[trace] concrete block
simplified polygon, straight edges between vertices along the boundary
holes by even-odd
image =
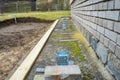
[[[102,10],[103,4],[101,3],[98,4],[98,9],[101,10]]]
[[[108,49],[106,47],[105,48],[103,44],[99,42],[97,45],[97,49],[96,50],[97,54],[101,60],[103,64],[104,62],[104,65],[107,61],[108,53]]]
[[[95,5],[92,5],[93,10],[95,10]]]
[[[93,14],[93,16],[97,16],[98,15],[98,11],[94,11]]]
[[[93,23],[97,24],[97,18],[95,16],[95,22]]]
[[[97,25],[93,23],[92,22],[91,27],[96,30]]]
[[[103,27],[107,27],[107,22],[108,20],[103,19]]]
[[[106,13],[108,19],[117,20],[118,22],[119,12],[120,11],[107,11],[107,15]]]
[[[99,22],[99,18],[96,18],[96,24],[100,23]]]
[[[105,18],[106,14],[106,11],[103,11],[102,18]]]
[[[115,9],[120,9],[120,0],[115,0]]]
[[[98,25],[97,27],[97,31],[101,33],[102,34],[104,34],[104,28]]]
[[[116,45],[113,41],[109,41],[109,48],[114,54]]]
[[[92,35],[91,33],[87,33],[87,38],[89,42],[90,43],[91,43]]]
[[[92,21],[94,24],[95,18],[95,17],[92,17]]]
[[[96,35],[95,35],[97,39],[100,39],[100,33],[98,32],[96,32]]]
[[[92,37],[91,42],[92,47],[95,51],[96,50],[98,41],[96,38]]]
[[[100,38],[100,42],[102,42],[103,44],[104,40],[104,37],[101,33]]]
[[[98,10],[99,5],[97,3],[95,6],[95,10]]]
[[[115,42],[116,42],[117,37],[117,33],[114,32],[107,29],[105,29],[105,36],[107,36],[107,37]]]
[[[94,30],[93,36],[95,37],[96,36],[96,32],[98,31]]]
[[[109,18],[109,12],[111,11],[106,11],[106,17],[104,18]]]
[[[99,13],[99,17],[100,17],[104,18],[105,16],[105,11],[100,11]]]
[[[120,59],[120,46],[116,46],[116,48],[115,52],[116,56]]]
[[[120,60],[116,58],[116,56],[112,54],[110,54],[107,66],[109,67],[110,73],[111,71],[114,76],[115,76],[116,80],[120,80]]]
[[[101,21],[101,19],[99,17],[97,20],[97,24],[100,25]]]
[[[108,4],[108,9],[114,9],[114,0],[113,1],[109,1]]]
[[[90,28],[89,27],[89,31],[93,34],[91,35],[94,35],[95,31],[94,29]]]
[[[91,22],[95,23],[96,18],[94,17],[93,16],[93,21]]]
[[[113,25],[114,27],[113,22],[113,21],[108,20],[107,23],[107,27],[105,27],[111,30],[113,30]]]
[[[89,10],[92,10],[92,6],[89,6]]]
[[[119,23],[120,21],[120,14],[119,16]]]
[[[45,80],[58,80],[58,76],[60,76],[60,79],[59,80],[68,80],[68,79],[65,79],[65,78],[69,78],[70,76],[73,76],[74,78],[77,76],[77,79],[80,80],[81,72],[80,69],[78,65],[68,65],[68,66],[46,66],[45,73],[44,75],[45,75]],[[70,78],[69,80],[71,80]],[[72,79],[72,80],[74,80]],[[76,79],[75,80],[76,80]]]
[[[119,34],[120,32],[120,22],[114,22],[114,31],[118,32]]]
[[[99,25],[103,27],[103,19],[99,19]]]
[[[97,3],[102,1],[104,0],[93,0],[93,3]]]
[[[108,9],[108,2],[104,2],[103,5],[102,9],[104,10]]]
[[[117,43],[120,47],[120,35],[118,35],[117,38]]]
[[[104,37],[104,44],[107,48],[108,47],[109,41],[110,40],[106,37]]]

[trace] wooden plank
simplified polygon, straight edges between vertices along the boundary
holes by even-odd
[[[23,62],[17,69],[14,73],[9,80],[24,80],[27,74],[34,63],[37,57],[40,53],[40,52],[45,44],[51,33],[54,29],[59,20],[56,20],[51,26],[50,28],[40,40],[37,44],[32,50],[29,54],[25,59]]]

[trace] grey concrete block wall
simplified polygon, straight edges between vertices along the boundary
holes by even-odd
[[[109,68],[110,72],[114,75],[116,80],[120,80],[120,63],[119,65],[120,59],[120,0],[74,0],[72,4],[71,5],[71,16],[74,22],[89,42],[96,53],[96,54],[103,64]],[[117,67],[113,65],[118,65]],[[110,54],[110,58],[109,56]],[[113,58],[115,59],[112,59]],[[114,62],[115,61],[117,62]]]

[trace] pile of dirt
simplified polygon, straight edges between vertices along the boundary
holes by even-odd
[[[21,63],[31,50],[44,34],[48,29],[51,24],[51,23],[42,22],[38,23],[32,23],[34,22],[30,23],[31,22],[27,23],[23,23],[13,24],[10,25],[5,27],[1,27],[0,30],[0,64],[1,62],[0,67],[0,80],[6,80],[4,79],[8,76],[9,79],[9,75],[10,77],[16,69]]]

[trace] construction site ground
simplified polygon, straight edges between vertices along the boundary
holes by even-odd
[[[47,42],[39,56],[35,63],[31,69],[31,70],[26,78],[26,80],[34,80],[35,75],[40,75],[42,74],[37,74],[36,71],[37,68],[42,68],[40,67],[45,68],[47,66],[53,66],[57,64],[56,61],[57,53],[61,51],[68,51],[70,55],[70,59],[69,59],[71,63],[72,64],[79,65],[80,69],[82,73],[81,76],[81,80],[105,80],[102,75],[101,72],[99,72],[97,65],[97,63],[92,60],[88,53],[89,53],[85,46],[84,45],[82,40],[84,40],[85,39],[81,39],[81,34],[72,22],[71,19],[66,19],[64,22],[64,18],[63,20],[62,18],[56,26],[50,37]],[[79,80],[74,78],[76,77],[72,76],[72,78],[69,78],[69,77],[63,80]],[[63,26],[64,23],[67,23],[67,27],[65,29]]]
[[[52,23],[41,22],[43,23],[39,22],[40,23],[33,22],[30,22],[26,23],[22,23],[7,25],[7,27],[5,23],[4,22],[5,26],[4,25],[0,26],[0,80],[4,80],[9,78],[14,72],[17,68],[22,62],[27,55],[40,39],[49,28],[49,27],[51,24]]]

